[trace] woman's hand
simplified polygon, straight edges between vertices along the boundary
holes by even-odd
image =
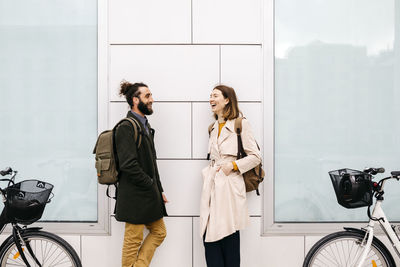
[[[230,174],[233,169],[233,164],[231,162],[227,162],[229,163],[226,163],[222,166],[221,166],[220,170],[221,168],[223,172],[227,177]]]

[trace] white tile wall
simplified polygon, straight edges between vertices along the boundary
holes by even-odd
[[[114,44],[151,43],[191,43],[191,0],[151,0],[141,1],[119,0],[109,1],[109,42]]]
[[[208,164],[206,160],[159,160],[158,165],[161,179],[164,191],[169,201],[166,206],[168,214],[171,216],[199,216],[199,210],[202,182],[201,169]]]
[[[262,46],[225,46],[221,46],[221,83],[226,84],[234,88],[237,94],[239,101],[262,101]]]
[[[120,100],[118,93],[118,88],[122,78],[132,82],[136,82],[141,81],[148,85],[153,94],[154,101],[208,101],[211,90],[219,81],[219,46],[192,46],[188,45],[184,46],[174,45],[134,45],[132,46],[110,46],[110,64],[109,93],[111,100]]]
[[[174,158],[176,159],[181,158],[186,159],[191,158],[191,103],[155,103],[153,106],[154,111],[153,115],[149,116],[149,121],[155,130],[155,142],[158,158]]]
[[[111,236],[82,236],[82,249],[83,253],[82,258],[82,266],[89,267],[103,267],[120,266],[124,227],[123,223],[116,222],[114,218],[111,218]]]
[[[193,0],[193,39],[194,43],[216,43],[223,44],[227,43],[242,44],[261,44],[261,0],[249,0],[245,1],[241,0]]]
[[[255,138],[261,148],[261,151],[263,151],[262,147],[263,141],[263,127],[264,129],[263,121],[263,117],[262,104],[260,103],[239,103],[239,107],[243,114],[248,120],[252,129]]]
[[[190,238],[192,235],[192,217],[165,217],[165,222],[167,230],[167,237],[161,245],[156,251],[156,256],[152,259],[151,267],[167,267],[165,266],[187,267],[192,265],[192,239]]]
[[[126,117],[127,113],[130,109],[129,104],[126,102],[112,102],[114,103],[109,103],[109,115],[108,128],[110,128],[110,129],[121,119]]]
[[[154,113],[147,117],[151,125],[155,130],[155,142],[158,158],[191,158],[191,103],[179,103],[154,103],[153,106]],[[129,106],[126,102],[115,102],[110,104],[109,115],[109,128],[113,127],[119,120],[126,116]]]
[[[208,129],[209,125],[215,121],[214,116],[213,118],[209,103],[193,103],[193,145],[193,157],[196,158],[206,159],[208,151]]]
[[[192,243],[191,239],[192,231],[192,218],[188,217],[178,218],[169,217],[164,218],[167,230],[167,237],[157,250],[151,264],[152,267],[164,267],[166,262],[174,262],[173,266],[182,267],[191,266],[192,258]],[[120,266],[124,231],[124,223],[118,222],[112,217],[112,236],[83,236],[83,250],[82,265],[86,267],[112,267]],[[148,234],[146,230],[144,234]]]

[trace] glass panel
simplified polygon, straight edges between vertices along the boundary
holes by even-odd
[[[328,171],[343,168],[363,169],[365,167],[385,167],[387,176],[393,170],[399,170],[400,132],[399,118],[400,114],[400,40],[400,4],[394,0],[309,0],[305,1],[289,0],[275,0],[275,181],[275,222],[309,222],[354,221],[367,220],[366,208],[347,210],[338,205],[329,176]],[[400,185],[392,180],[387,187],[384,207],[389,219],[400,221]]]
[[[40,179],[54,184],[54,198],[46,208],[43,220],[62,221],[97,221],[97,184],[92,152],[97,135],[97,2],[93,0],[56,1],[52,0],[26,1],[2,0],[0,4],[0,86],[1,94],[0,117],[1,132],[0,145],[0,168],[10,166],[19,171],[17,181],[33,178]]]

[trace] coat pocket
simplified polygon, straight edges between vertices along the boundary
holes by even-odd
[[[228,176],[229,178],[229,180],[232,191],[234,192],[237,197],[242,198],[246,198],[246,191],[243,176],[236,173],[232,173]]]

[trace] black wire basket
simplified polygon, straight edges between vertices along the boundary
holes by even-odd
[[[345,169],[330,171],[329,173],[336,195],[338,203],[344,207],[349,209],[356,208],[364,207],[372,205],[373,199],[373,192],[371,186],[371,182],[372,176],[368,174],[361,171],[349,169],[345,168]]]
[[[7,217],[10,222],[14,222],[26,225],[33,223],[41,218],[46,205],[46,204],[50,202],[50,197],[53,185],[42,181],[36,180],[27,180],[17,183],[6,188],[6,201],[5,205]]]

